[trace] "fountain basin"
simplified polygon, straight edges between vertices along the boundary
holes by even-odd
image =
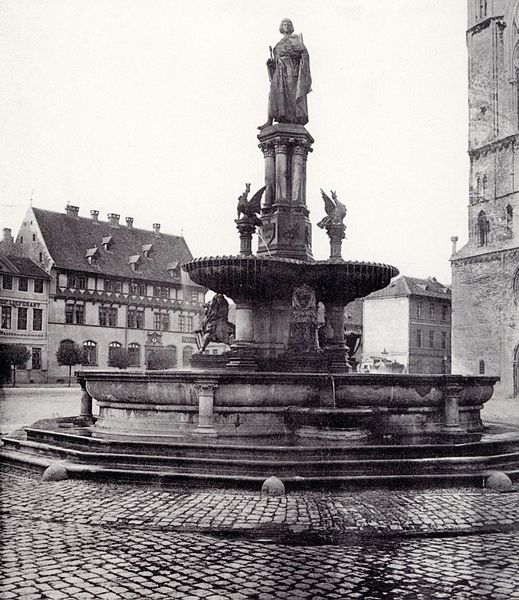
[[[290,258],[259,256],[225,256],[221,257],[197,258],[186,263],[183,267],[193,281],[216,292],[221,293],[235,300],[249,300],[257,302],[290,301],[294,287],[306,283],[314,288],[320,301],[344,305],[356,298],[365,296],[372,292],[386,287],[399,272],[396,268],[390,265],[379,263],[333,260],[309,262]]]
[[[94,435],[195,435],[200,433],[200,398],[211,397],[210,425],[204,424],[216,436],[277,436],[281,434],[312,435],[312,431],[341,433],[355,428],[379,437],[390,435],[411,436],[434,434],[452,431],[469,433],[482,430],[480,409],[491,397],[497,378],[487,376],[370,374],[284,373],[232,372],[224,370],[207,372],[186,371],[168,372],[126,372],[80,371],[77,376],[83,381],[87,392],[98,402],[99,414]],[[451,409],[455,401],[457,425],[453,427]]]

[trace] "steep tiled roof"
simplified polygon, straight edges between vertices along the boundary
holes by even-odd
[[[172,281],[168,271],[168,265],[175,260],[181,263],[191,260],[192,256],[183,237],[161,233],[157,237],[154,232],[125,226],[113,227],[107,222],[97,221],[89,218],[68,216],[63,213],[34,208],[33,211],[48,249],[55,264],[59,268],[101,273],[114,276],[157,281]],[[153,246],[148,258],[142,258],[136,270],[132,269],[129,258],[143,253],[142,247],[149,244]],[[90,265],[88,256],[96,246],[98,250]],[[109,251],[103,246],[103,239],[110,238]]]
[[[451,288],[442,284],[434,278],[423,279],[406,276],[401,276],[394,280],[385,288],[377,291],[369,295],[367,299],[371,298],[394,297],[406,297],[411,295],[449,299],[451,298]]]
[[[19,275],[41,279],[50,279],[46,272],[41,269],[36,263],[29,259],[11,255],[7,255],[0,253],[0,273],[5,273],[15,275]]]

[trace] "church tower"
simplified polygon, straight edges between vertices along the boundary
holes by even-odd
[[[467,32],[469,121],[468,146],[470,160],[468,222],[468,243],[451,256],[453,293],[452,372],[467,374],[497,374],[502,378],[497,393],[505,397],[519,396],[519,86],[519,0],[468,0],[468,28]]]

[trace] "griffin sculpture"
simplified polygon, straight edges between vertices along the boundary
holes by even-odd
[[[335,191],[331,191],[331,199],[321,188],[321,194],[325,204],[325,210],[328,215],[316,224],[319,228],[323,229],[331,225],[342,225],[347,212],[345,205],[338,200]]]
[[[244,193],[238,197],[237,212],[238,220],[240,219],[240,215],[243,214],[244,218],[248,219],[258,226],[262,225],[261,219],[256,215],[260,212],[261,206],[261,200],[266,187],[266,186],[263,187],[254,194],[252,198],[248,202],[248,195],[250,191],[250,183],[246,183]]]

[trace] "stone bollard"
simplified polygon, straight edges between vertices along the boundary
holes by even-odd
[[[485,481],[485,486],[496,491],[503,492],[513,491],[514,487],[512,481],[505,472],[498,471],[494,471],[488,475]]]
[[[41,478],[41,482],[47,482],[60,481],[65,480],[69,478],[67,469],[62,463],[58,462],[54,462],[46,468]]]
[[[285,495],[285,487],[282,481],[278,477],[272,476],[265,480],[262,486],[261,493],[267,495],[276,496]]]

